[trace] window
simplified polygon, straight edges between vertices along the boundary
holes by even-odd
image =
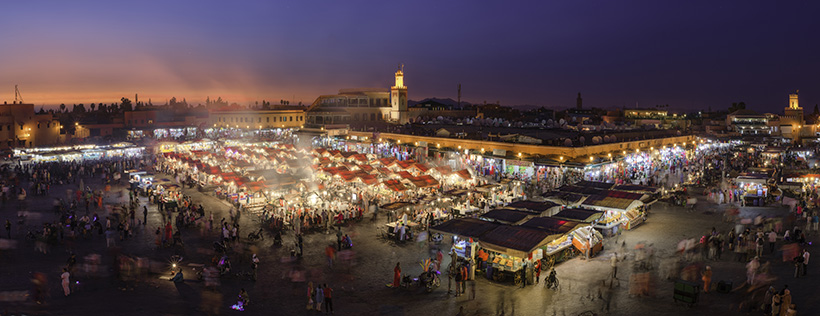
[[[267,117],[266,120],[267,123],[270,123],[270,117]]]
[[[292,123],[293,119],[293,116],[290,116],[289,118],[289,122],[290,120]]]

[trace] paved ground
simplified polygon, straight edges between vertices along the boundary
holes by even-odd
[[[604,315],[605,300],[598,297],[612,297],[609,315],[636,315],[743,314],[736,307],[743,297],[742,290],[731,294],[709,293],[701,296],[701,301],[692,307],[676,304],[671,299],[672,283],[662,278],[665,264],[675,258],[674,249],[679,240],[707,233],[714,227],[725,232],[732,224],[722,222],[724,208],[709,204],[701,199],[694,212],[660,203],[654,205],[648,222],[615,238],[607,240],[604,253],[589,261],[575,259],[558,265],[557,270],[562,287],[557,291],[547,290],[542,285],[519,288],[479,278],[476,282],[476,298],[447,296],[447,278],[442,281],[442,287],[429,294],[419,289],[391,289],[384,285],[392,281],[392,269],[396,262],[401,262],[405,273],[418,274],[422,268],[416,263],[432,254],[428,245],[409,244],[399,245],[377,238],[377,227],[384,224],[384,217],[374,221],[366,220],[342,228],[352,237],[355,245],[355,263],[328,267],[324,254],[324,246],[335,242],[335,235],[316,233],[305,236],[305,256],[299,262],[289,262],[289,248],[294,242],[293,236],[285,236],[285,246],[272,246],[270,235],[234,257],[234,268],[249,271],[248,257],[252,251],[258,253],[261,260],[258,282],[234,276],[223,279],[219,293],[203,291],[203,283],[192,279],[179,287],[155,274],[134,285],[126,287],[108,276],[115,251],[146,257],[164,263],[174,252],[183,255],[186,263],[205,263],[210,257],[205,252],[218,235],[193,229],[184,232],[185,247],[155,249],[153,232],[161,219],[150,206],[149,223],[145,230],[138,230],[136,237],[119,244],[119,250],[106,249],[104,238],[96,235],[90,240],[76,242],[78,257],[91,253],[103,254],[105,271],[89,276],[76,276],[80,284],[71,296],[63,298],[59,283],[60,270],[68,256],[64,247],[53,247],[48,254],[34,252],[32,243],[24,241],[25,230],[13,229],[14,237],[21,242],[17,249],[0,253],[0,291],[28,290],[32,288],[30,278],[33,272],[44,272],[49,276],[51,297],[42,305],[0,303],[1,314],[25,312],[30,315],[71,315],[90,314],[113,315],[202,315],[203,304],[216,304],[222,314],[275,315],[311,315],[317,313],[306,309],[306,282],[293,280],[294,276],[303,275],[305,280],[330,284],[335,288],[334,299],[336,315],[455,315],[462,306],[468,314],[497,315],[504,311],[506,315],[577,315],[588,310]],[[630,296],[628,292],[631,261],[629,251],[641,241],[657,250],[655,269],[651,272],[654,289],[651,296]],[[812,300],[813,284],[819,275],[811,264],[808,278],[792,279],[792,265],[774,260],[771,269],[780,279],[774,284],[779,288],[788,283],[799,311],[817,310],[819,306]],[[725,280],[740,284],[745,278],[743,263],[730,261],[731,256],[725,255],[721,261],[709,262],[714,271],[714,282]],[[214,212],[215,221],[227,216],[228,204],[213,197],[186,188],[185,192],[204,205],[207,213]],[[620,282],[615,282],[612,292],[599,285],[609,274],[609,257],[616,251],[628,258],[620,264]],[[29,208],[50,220],[51,200],[44,197],[29,197]],[[248,310],[239,312],[228,309],[241,287],[249,292],[252,302]],[[772,216],[785,214],[786,210],[778,208],[745,208],[742,215],[749,216],[759,213]],[[15,202],[3,206],[0,221],[16,216]],[[251,216],[242,216],[243,237],[257,225]],[[51,194],[65,193],[65,187],[54,187]],[[113,193],[108,202],[122,201]],[[186,270],[186,278],[192,278],[192,273]],[[766,253],[764,260],[773,257]]]

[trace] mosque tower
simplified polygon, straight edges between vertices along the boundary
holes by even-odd
[[[409,116],[407,101],[407,88],[403,82],[403,65],[400,65],[399,68],[395,74],[395,85],[391,87],[391,104],[392,106],[390,114],[391,120],[400,124],[407,124]]]

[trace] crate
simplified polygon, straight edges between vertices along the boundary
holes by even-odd
[[[717,283],[716,292],[721,293],[730,293],[733,287],[733,282],[729,281],[730,282],[725,281],[721,281]]]
[[[677,302],[685,303],[691,306],[697,302],[700,289],[699,284],[682,280],[676,280],[674,286],[673,299]]]

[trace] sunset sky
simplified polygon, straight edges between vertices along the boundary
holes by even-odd
[[[195,103],[220,96],[229,101],[245,104],[263,100],[311,103],[318,95],[336,93],[339,88],[374,87],[389,88],[397,64],[404,63],[410,99],[418,100],[429,97],[456,98],[456,87],[461,82],[464,100],[472,102],[499,101],[505,105],[533,105],[562,108],[574,105],[576,93],[583,92],[585,105],[603,107],[667,104],[676,109],[693,110],[727,108],[732,102],[744,101],[754,110],[773,112],[787,106],[788,93],[799,88],[801,105],[809,112],[820,99],[820,5],[817,1],[577,1],[312,1],[0,1],[0,58],[0,101],[12,101],[14,85],[18,83],[26,102],[42,105],[111,102],[139,93],[141,100],[163,103],[172,96]]]

